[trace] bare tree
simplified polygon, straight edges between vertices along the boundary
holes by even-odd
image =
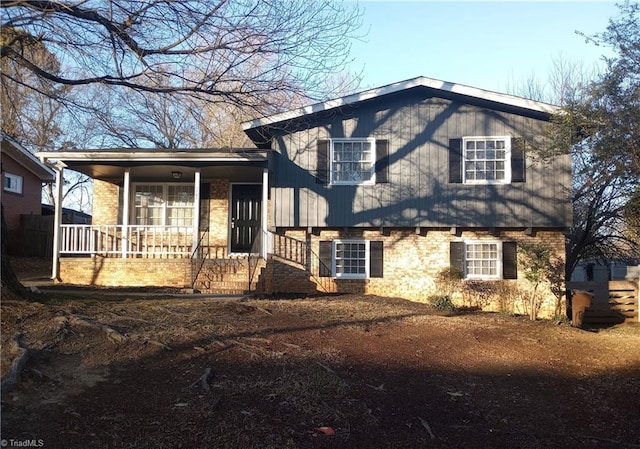
[[[37,77],[61,85],[73,86],[97,84],[127,88],[140,91],[205,98],[209,101],[253,108],[265,113],[265,105],[278,109],[283,105],[265,104],[275,91],[290,98],[302,95],[317,99],[332,95],[322,81],[334,72],[343,71],[349,62],[350,43],[359,26],[360,12],[356,4],[327,0],[168,0],[112,0],[104,2],[15,0],[3,2],[3,25],[24,31],[3,42],[0,51],[1,56],[31,71]],[[27,53],[18,50],[20,43],[27,39],[40,43],[58,58],[65,72],[52,70]],[[26,81],[24,86],[39,91],[37,83]]]
[[[99,93],[92,98],[95,105],[91,114],[85,115],[87,126],[94,126],[101,141],[96,146],[105,146],[135,148],[151,147],[164,149],[225,147],[229,148],[253,145],[241,128],[241,122],[252,117],[251,113],[255,114],[255,110],[246,111],[242,107],[207,102],[198,98],[184,98],[177,102],[166,96],[153,93],[125,92],[109,87],[94,90]]]
[[[575,150],[573,156],[573,169],[574,175],[572,195],[572,201],[574,212],[574,222],[567,236],[566,274],[568,279],[581,261],[590,260],[606,261],[612,258],[625,259],[632,259],[638,248],[637,244],[629,230],[627,218],[627,206],[637,188],[637,184],[625,177],[618,176],[615,171],[615,164],[605,164],[592,153],[586,150]],[[583,142],[580,146],[589,146],[589,142]]]

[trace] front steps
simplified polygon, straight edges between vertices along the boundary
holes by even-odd
[[[264,260],[257,258],[251,259],[251,265],[246,258],[231,258],[229,259],[207,259],[195,262],[193,262],[198,264],[193,270],[197,269],[201,263],[202,265],[193,286],[194,292],[213,294],[219,294],[236,295],[249,293],[255,291],[260,270],[265,264]],[[250,264],[255,274],[250,286]]]
[[[230,295],[238,295],[252,293],[272,294],[277,293],[296,293],[311,294],[324,290],[312,278],[311,273],[303,266],[295,262],[273,255],[269,255],[266,261],[260,257],[252,258],[250,264],[247,258],[209,259],[194,261],[194,272],[202,264],[192,288],[194,293]],[[249,286],[250,269],[254,273]]]
[[[316,283],[311,280],[311,273],[299,264],[274,255],[269,255],[265,265],[264,261],[259,273],[257,288],[257,292],[269,294],[280,293],[303,293],[307,294],[316,293],[318,289]]]

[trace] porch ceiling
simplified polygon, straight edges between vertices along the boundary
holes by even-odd
[[[254,180],[261,175],[262,171],[267,165],[267,151],[252,149],[224,149],[217,150],[136,151],[128,150],[72,151],[40,152],[37,156],[50,163],[62,163],[65,167],[87,175],[92,178],[115,183],[122,182],[125,170],[129,169],[132,180],[145,180],[152,181],[175,180],[171,172],[181,172],[180,181],[193,181],[196,169],[200,169],[202,178],[225,178],[239,181],[246,180]]]

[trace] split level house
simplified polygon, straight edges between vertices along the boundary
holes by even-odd
[[[254,148],[167,151],[127,149],[43,152],[39,155],[55,167],[59,186],[68,167],[94,178],[92,225],[56,225],[53,277],[64,283],[121,286],[174,286],[214,293],[246,292],[359,292],[422,300],[436,289],[435,276],[448,266],[460,267],[466,279],[523,281],[518,261],[518,245],[524,242],[545,242],[564,260],[564,238],[573,216],[570,202],[571,168],[569,156],[560,156],[547,163],[537,162],[534,151],[546,148],[545,131],[556,106],[467,86],[421,77],[242,123]]]

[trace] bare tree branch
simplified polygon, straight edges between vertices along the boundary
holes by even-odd
[[[333,74],[348,69],[350,44],[359,26],[360,12],[356,5],[330,0],[159,0],[143,2],[135,0],[115,0],[103,2],[14,0],[3,2],[3,26],[23,30],[23,34],[1,42],[0,55],[33,72],[35,76],[59,85],[76,86],[101,84],[160,94],[178,93],[263,111],[266,106],[279,107],[283,105],[265,104],[275,91],[293,96],[307,95],[314,99],[325,98],[333,94],[322,81]],[[28,39],[43,44],[60,62],[65,72],[51,70],[20,50],[19,42]],[[345,86],[332,86],[343,91]]]

